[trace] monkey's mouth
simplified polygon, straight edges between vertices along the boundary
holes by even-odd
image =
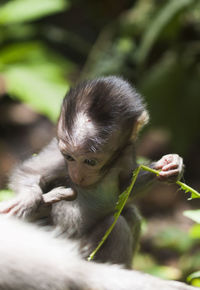
[[[79,184],[74,183],[75,187],[78,189],[90,190],[91,189],[96,187],[96,184],[98,184],[100,179],[97,180],[92,183],[87,183],[89,184],[85,183]]]

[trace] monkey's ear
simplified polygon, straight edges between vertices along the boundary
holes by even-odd
[[[131,140],[135,140],[138,134],[142,127],[148,123],[149,119],[149,115],[147,111],[145,109],[140,116],[138,118],[135,124],[134,123],[133,131],[131,136]]]

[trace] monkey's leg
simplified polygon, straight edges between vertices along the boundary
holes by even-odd
[[[127,268],[131,268],[132,263],[133,251],[136,247],[138,241],[139,233],[139,227],[136,215],[135,216],[135,223],[136,229],[135,231],[136,235],[135,237],[133,231],[132,227],[133,223],[132,221],[131,227],[124,216],[120,216],[114,228],[105,242],[96,254],[94,260],[101,262],[108,262],[116,264],[122,264]],[[111,224],[113,223],[114,219],[113,215],[109,215],[102,220],[91,229],[84,237],[81,242],[81,252],[84,258],[87,258],[89,255],[96,247]],[[133,218],[133,211],[131,215]]]
[[[130,206],[125,207],[123,211],[122,210],[122,215],[126,220],[131,230],[132,236],[133,237],[132,242],[133,240],[132,249],[132,255],[134,256],[135,253],[137,249],[139,242],[140,235],[141,231],[141,222],[142,218],[137,207],[133,205],[128,205]]]

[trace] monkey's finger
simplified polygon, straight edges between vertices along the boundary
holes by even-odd
[[[165,166],[172,162],[173,160],[173,154],[169,154],[164,156],[162,158],[154,164],[154,168],[158,170],[163,168],[163,166]]]
[[[0,206],[0,213],[5,214],[9,213],[18,203],[18,201],[13,201],[11,202],[4,202],[6,203],[2,202],[2,204]]]
[[[176,168],[180,166],[181,168],[183,164],[183,161],[181,157],[178,155],[174,154],[173,153],[172,158],[171,162],[170,162],[161,169],[164,170],[164,171],[169,169],[172,168]]]
[[[165,165],[162,169],[162,171],[167,171],[171,170],[176,169],[179,167],[179,164],[175,162],[171,163],[167,165]]]
[[[162,180],[166,179],[165,180],[170,178],[177,179],[177,177],[178,177],[180,173],[178,169],[174,169],[174,170],[167,171],[163,171],[159,172],[159,178]]]
[[[8,213],[9,216],[13,216],[22,217],[22,213],[24,210],[29,208],[29,204],[26,202],[19,200],[14,204],[16,205],[12,207]]]
[[[62,200],[66,200],[71,201],[76,199],[77,195],[77,193],[70,189],[65,189],[65,191],[61,191],[48,193],[43,196],[43,200],[45,203],[46,204],[51,204]]]
[[[16,215],[16,216],[24,219],[28,216],[31,211],[30,207],[28,210],[26,207],[21,207],[18,211]]]
[[[14,216],[21,217],[19,213],[20,213],[21,209],[24,208],[21,204],[18,203],[14,206],[16,207],[14,207],[8,212],[8,216]]]
[[[155,163],[154,165],[154,169],[159,170],[163,168],[163,166],[167,165],[169,163],[167,161],[162,158],[162,159]]]
[[[47,193],[42,196],[43,198],[43,202],[46,204],[52,204],[59,201],[63,200],[67,200],[71,201],[75,199],[77,195],[77,193],[70,188],[64,188],[60,187],[62,188],[57,188]]]

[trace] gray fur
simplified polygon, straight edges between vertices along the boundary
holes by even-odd
[[[155,277],[135,271],[125,270],[116,265],[99,264],[83,261],[79,256],[77,249],[77,244],[70,241],[54,238],[51,233],[42,231],[34,226],[18,220],[10,219],[0,216],[0,227],[1,231],[0,240],[0,290],[161,290],[191,290],[196,288],[188,286],[182,283],[173,281],[165,281]]]

